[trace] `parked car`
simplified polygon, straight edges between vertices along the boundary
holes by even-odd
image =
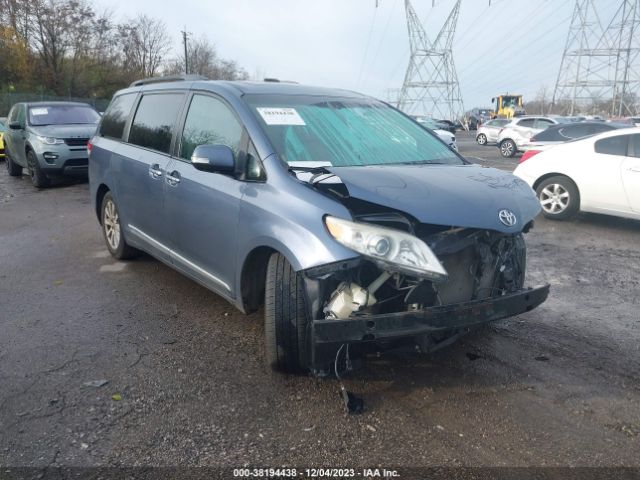
[[[640,128],[634,127],[610,131],[594,136],[561,144],[547,150],[533,154],[519,164],[514,173],[528,183],[536,192],[545,216],[552,219],[564,220],[569,218],[579,211],[602,213],[617,216],[640,219]]]
[[[450,132],[446,130],[441,129],[439,124],[431,118],[421,116],[413,117],[417,122],[423,126],[436,134],[442,141],[455,151],[458,151],[458,149],[455,135]]]
[[[62,175],[87,175],[88,163],[87,142],[95,132],[100,116],[90,105],[76,102],[35,102],[15,104],[10,111],[8,118],[8,128],[5,134],[5,145],[7,156],[6,166],[10,176],[22,176],[23,168],[27,168],[34,187],[43,188],[50,185],[51,177]]]
[[[476,142],[481,145],[486,145],[489,143],[493,143],[497,142],[499,132],[503,127],[511,122],[510,120],[506,119],[493,119],[479,126],[477,130],[476,138]]]
[[[142,80],[115,94],[90,145],[89,173],[91,198],[109,251],[116,258],[125,260],[142,249],[228,300],[244,312],[255,312],[264,303],[266,355],[272,367],[289,372],[312,369],[315,373],[330,373],[341,352],[352,356],[367,350],[417,344],[427,352],[442,347],[474,326],[528,311],[545,301],[550,287],[524,288],[526,246],[523,235],[541,209],[530,187],[509,173],[470,164],[423,127],[387,104],[353,92],[273,82],[265,83],[185,80]]]
[[[526,152],[532,150],[541,151],[563,142],[585,137],[596,134],[621,128],[627,128],[629,125],[611,123],[593,122],[580,122],[578,123],[566,123],[554,125],[533,136],[529,141],[526,141],[520,145],[519,150]]]
[[[0,159],[4,159],[5,157],[5,150],[3,138],[6,128],[6,118],[4,117],[0,117]]]
[[[441,130],[449,131],[450,133],[455,134],[457,128],[455,123],[449,120],[434,120],[438,126]]]
[[[629,117],[629,119],[633,124],[634,126],[639,127],[640,127],[640,116],[636,116],[638,117]]]
[[[560,117],[555,118],[538,116],[525,116],[515,118],[499,131],[497,142],[500,152],[503,157],[512,157],[519,151],[521,151],[521,145],[528,141],[530,138],[552,125],[563,123]]]

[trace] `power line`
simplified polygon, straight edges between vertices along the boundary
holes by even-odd
[[[372,36],[372,35],[376,20],[378,8],[378,3],[376,0],[376,7],[374,13],[372,22],[370,27],[369,32],[367,39],[365,51],[362,61],[358,76],[357,83],[358,86],[360,83],[364,68]]]

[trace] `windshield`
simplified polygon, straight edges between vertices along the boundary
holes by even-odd
[[[395,164],[451,164],[460,165],[466,163],[435,136],[399,112],[381,102],[366,98],[347,98],[294,95],[246,95],[244,98],[259,121],[280,158],[286,162],[321,162],[334,166],[357,166]]]
[[[99,114],[92,108],[87,105],[45,105],[30,107],[28,115],[29,119],[29,124],[33,126],[56,125],[81,124],[97,124],[100,118]]]
[[[0,122],[0,133],[1,133],[5,132],[5,128],[4,123],[1,119]]]

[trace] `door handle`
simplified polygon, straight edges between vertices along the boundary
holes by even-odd
[[[167,183],[171,186],[176,186],[179,182],[180,184],[180,175],[178,171],[174,171],[165,176],[166,180]]]
[[[149,167],[149,174],[151,178],[156,179],[157,179],[163,175],[163,172],[158,164],[154,164]]]

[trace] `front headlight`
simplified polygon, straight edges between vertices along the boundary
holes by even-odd
[[[37,136],[38,140],[48,145],[64,144],[64,140],[62,139],[57,138],[53,137]]]
[[[371,259],[386,268],[421,277],[434,281],[443,281],[448,278],[448,274],[430,248],[419,238],[404,232],[374,225],[354,222],[330,216],[325,216],[325,223],[330,234],[341,244]]]

